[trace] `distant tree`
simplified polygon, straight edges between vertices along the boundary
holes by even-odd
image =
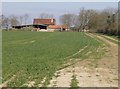
[[[24,14],[23,16],[24,20],[24,24],[27,24],[28,22],[29,15],[28,14]]]
[[[86,15],[87,19],[86,17],[87,21],[86,19],[86,24],[88,28],[90,31],[94,31],[97,27],[97,21],[98,23],[97,17],[98,19],[97,15],[98,17],[98,12],[95,10],[90,9],[86,11]]]
[[[19,17],[20,21],[19,20],[21,26],[23,23],[23,16],[21,16]]]
[[[14,25],[19,25],[18,17],[14,15],[11,15],[7,17],[8,16],[2,15],[1,16],[1,22],[2,20],[1,27],[3,28],[7,28],[5,29],[10,30],[8,29]]]
[[[9,30],[10,25],[10,21],[9,18],[3,15],[2,16],[2,28],[7,28],[5,29]]]
[[[91,29],[95,28],[95,27],[97,23],[96,22],[97,18],[96,15],[97,17],[97,12],[95,10],[89,9],[88,10],[83,8],[80,9],[78,20],[79,18],[79,31],[81,29],[82,30],[86,28],[84,27],[88,27],[85,29],[90,29],[91,27]]]
[[[117,10],[113,8],[107,8],[101,11],[99,11],[91,9],[87,9],[81,8],[80,11],[78,18],[79,19],[78,30],[82,29],[86,29],[85,27],[91,31],[97,32],[101,32],[107,34],[116,34],[117,32],[117,19],[116,21],[117,13],[116,15]]]
[[[73,14],[65,14],[61,16],[60,17],[60,22],[64,25],[68,26],[69,28],[73,25],[75,25],[76,21],[75,22],[76,18],[74,16],[76,15]]]
[[[100,13],[98,17],[99,21],[98,23],[98,27],[99,31],[105,34],[116,34],[117,32],[117,19],[116,21],[117,17],[117,10],[114,8],[107,8],[102,11]]]
[[[28,14],[23,14],[25,15],[21,15],[19,18],[20,25],[25,24],[29,23],[28,22],[29,16]]]
[[[12,14],[9,18],[11,26],[15,25],[19,25],[21,23],[18,21],[18,17],[13,15]]]
[[[78,31],[80,31],[80,29],[84,29],[85,26],[87,22],[87,18],[86,11],[84,8],[81,8],[79,14],[79,18],[78,16],[79,22]]]

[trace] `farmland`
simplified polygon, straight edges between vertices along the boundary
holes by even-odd
[[[8,82],[6,86],[18,87],[17,86],[21,87],[28,86],[28,85],[30,81],[34,81],[34,86],[39,86],[39,84],[41,84],[43,79],[45,78],[45,81],[42,86],[47,86],[52,78],[52,77],[56,71],[65,67],[64,63],[65,64],[67,64],[69,60],[72,60],[72,62],[76,61],[76,58],[79,61],[81,61],[89,58],[91,61],[95,62],[99,60],[101,58],[105,56],[106,49],[104,44],[103,41],[99,41],[99,40],[89,36],[84,33],[72,32],[62,32],[64,33],[56,32],[53,33],[45,32],[3,32],[3,42],[2,47],[3,49],[2,54],[3,52],[2,69],[3,84],[5,81],[9,81]]]

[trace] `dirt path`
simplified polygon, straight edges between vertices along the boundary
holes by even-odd
[[[71,81],[72,83],[71,79],[72,81],[72,76],[75,75],[78,82],[77,86],[80,87],[118,87],[118,45],[111,42],[104,38],[104,37],[96,35],[90,34],[86,34],[89,36],[94,38],[98,38],[95,40],[103,41],[106,45],[108,50],[107,55],[107,56],[99,60],[95,63],[91,62],[89,58],[89,60],[85,60],[81,61],[78,62],[73,65],[58,71],[57,71],[50,82],[51,83],[47,86],[50,87],[70,87]]]
[[[8,82],[12,81],[12,79],[13,81],[16,76],[17,75],[13,75],[10,79],[1,84],[0,85],[0,89],[3,87],[7,87]]]
[[[115,41],[118,42],[118,39],[115,39],[111,37],[104,35],[102,35],[102,36]]]

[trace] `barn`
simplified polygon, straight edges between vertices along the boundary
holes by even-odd
[[[32,24],[30,25],[18,25],[12,26],[12,28],[19,29],[27,27],[32,27],[38,29],[36,28],[43,29],[47,29],[47,26],[42,24],[37,25],[39,24]]]
[[[52,19],[48,18],[49,19],[45,18],[37,18],[33,19],[33,24],[27,25],[22,25],[12,26],[12,28],[19,29],[26,27],[32,27],[34,31],[51,31],[49,32],[58,31],[67,31],[68,30],[66,25],[56,25],[56,23],[55,19],[50,18]]]

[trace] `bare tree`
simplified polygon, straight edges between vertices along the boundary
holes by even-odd
[[[24,20],[24,24],[27,24],[28,22],[29,15],[28,14],[24,14],[23,16]]]
[[[95,10],[89,9],[88,10],[83,8],[81,8],[79,14],[79,22],[80,20],[79,26],[79,30],[82,29],[80,30],[87,29],[88,29],[95,26],[95,22],[97,22],[95,20],[97,19],[94,19],[97,14],[97,12]]]
[[[21,16],[19,17],[20,21],[20,25],[24,24],[23,23],[23,16]]]
[[[2,28],[5,28],[9,30],[10,22],[9,18],[4,16],[3,14],[2,16]]]
[[[98,12],[96,10],[88,9],[90,10],[86,10],[86,18],[87,16],[86,20],[87,18],[86,23],[87,29],[92,30],[92,31],[97,28],[97,24],[98,20],[97,21],[98,16],[97,18],[98,14]]]
[[[76,21],[76,17],[75,16],[77,15],[71,14],[65,14],[61,16],[60,17],[60,22],[64,25],[68,26],[69,28],[73,25],[75,25]]]
[[[52,18],[55,17],[51,14],[45,13],[41,13],[39,17],[42,18]]]
[[[116,12],[118,11],[114,8],[107,8],[101,11],[99,11],[91,9],[87,9],[81,8],[79,14],[78,18],[79,20],[77,26],[78,32],[81,28],[82,30],[85,29],[89,29],[91,31],[96,31],[94,32],[99,31],[107,34],[116,33],[117,29],[116,27],[117,23],[116,19],[117,15]]]
[[[23,24],[27,24],[28,23],[29,15],[27,14],[23,14],[25,15],[21,15],[19,18],[20,21],[19,21],[21,25]]]
[[[99,13],[98,20],[99,18],[98,27],[98,31],[106,34],[116,34],[117,32],[117,19],[116,21],[117,17],[117,9],[113,8],[107,8],[105,9]]]
[[[11,26],[18,25],[19,25],[19,22],[17,16],[12,15],[9,17]]]
[[[116,34],[117,32],[117,22],[116,17],[117,19],[117,13],[116,15],[117,10],[114,8],[107,8],[101,11],[96,10],[92,9],[87,9],[81,8],[79,14],[80,15],[68,14],[64,14],[61,16],[60,17],[60,21],[63,25],[67,25],[70,29],[71,26],[75,26],[75,28],[79,31],[84,30],[88,30],[92,32],[94,31],[95,32],[99,32],[99,31],[103,33],[110,34]],[[47,14],[43,13],[39,16],[42,18],[44,18],[51,17]]]
[[[70,14],[72,15],[71,18],[71,26],[77,26],[75,25],[79,24],[78,15],[74,14]]]
[[[81,7],[79,15],[79,19],[80,23],[79,22],[79,27],[78,31],[80,31],[80,29],[83,29],[85,25],[87,20],[86,11],[83,7],[82,9]]]

